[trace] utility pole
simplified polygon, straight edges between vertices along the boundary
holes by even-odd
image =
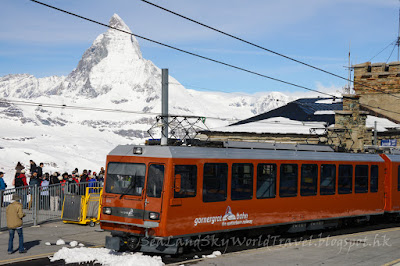
[[[349,42],[349,46],[348,63],[348,90],[347,94],[350,94],[351,92],[351,69],[352,71],[351,66],[351,41]]]
[[[351,92],[351,70],[352,72],[351,63],[351,43],[350,41],[349,46],[348,60],[348,64],[347,68],[345,65],[344,67],[348,69],[348,82],[347,86],[344,86],[344,94],[350,94]]]
[[[162,124],[161,141],[161,145],[164,146],[168,145],[168,75],[168,69],[162,69],[162,95],[161,99],[162,103],[161,110],[162,108]]]
[[[399,9],[399,21],[398,32],[398,36],[396,44],[398,47],[398,52],[397,61],[399,61],[400,44],[400,6]],[[399,0],[399,4],[400,2],[400,0]]]

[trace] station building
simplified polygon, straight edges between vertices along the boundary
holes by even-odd
[[[386,151],[400,148],[400,62],[395,62],[388,64],[381,63],[373,64],[368,62],[354,66],[354,94],[343,95],[343,98],[336,99],[328,98],[305,98],[296,100],[276,109],[238,122],[225,127],[215,128],[201,132],[200,138],[204,140],[221,141],[233,140],[238,141],[269,142],[278,143],[331,145],[336,151],[363,152],[375,150]],[[376,135],[374,135],[376,122]]]

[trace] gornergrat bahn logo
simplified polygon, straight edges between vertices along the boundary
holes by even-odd
[[[228,206],[226,210],[224,215],[215,216],[201,217],[195,219],[194,222],[194,226],[196,226],[200,224],[217,224],[221,223],[222,226],[227,226],[245,224],[252,224],[253,220],[248,219],[249,215],[245,212],[233,214],[230,206]]]

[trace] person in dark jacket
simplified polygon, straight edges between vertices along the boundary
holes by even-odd
[[[25,169],[25,167],[19,162],[18,162],[15,168],[16,172],[15,177],[17,177],[21,174],[21,170]]]
[[[60,183],[59,174],[56,172],[51,175],[49,181],[50,179],[50,185],[55,185]],[[47,173],[48,176],[48,174],[47,172],[45,175],[45,177]],[[62,178],[61,179],[62,181]]]
[[[35,185],[39,187],[41,183],[41,181],[38,177],[38,173],[37,172],[33,172],[33,173],[30,179],[29,185],[31,186],[35,186]]]
[[[23,208],[26,208],[27,206],[27,195],[28,189],[26,188],[28,185],[26,180],[25,171],[26,170],[22,169],[20,174],[16,177],[14,181],[14,185],[16,189],[16,191],[19,195],[22,200]]]
[[[41,184],[41,180],[38,178],[37,173],[38,172],[33,172],[33,173],[30,179],[29,185],[34,187],[33,190],[37,189],[35,193],[39,193],[39,188]],[[36,200],[35,204],[37,205],[35,206],[39,206],[39,197],[31,197],[31,199],[29,203],[29,210],[32,206],[32,198],[35,198]],[[35,194],[38,195],[40,194]]]
[[[37,172],[37,168],[36,163],[32,160],[30,160],[30,173],[32,176],[33,172]]]
[[[7,226],[9,231],[9,235],[8,254],[12,254],[14,252],[13,247],[13,243],[15,232],[15,230],[17,230],[19,237],[19,253],[26,253],[26,249],[24,247],[23,242],[23,232],[22,227],[23,221],[22,219],[25,215],[22,210],[22,204],[19,202],[20,198],[17,194],[13,194],[11,204],[8,205],[6,209]]]
[[[42,162],[41,164],[40,162],[39,167],[37,167],[37,171],[38,175],[37,175],[39,179],[42,179],[43,175],[43,168],[44,164]]]

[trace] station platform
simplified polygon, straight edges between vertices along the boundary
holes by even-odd
[[[18,235],[15,231],[14,242],[14,248],[15,252],[11,255],[7,253],[9,235],[8,230],[4,231],[0,231],[0,265],[9,264],[22,261],[28,261],[53,255],[57,251],[64,246],[69,246],[69,242],[76,241],[83,244],[87,247],[104,246],[105,240],[105,236],[110,234],[107,232],[102,232],[99,225],[92,227],[84,225],[70,224],[65,224],[61,221],[56,222],[51,222],[43,224],[37,227],[25,227],[23,228],[25,248],[27,249],[27,253],[21,254],[18,251]],[[56,245],[56,241],[60,239],[64,240],[66,244],[64,245]],[[46,242],[50,242],[51,245],[46,245]]]
[[[274,239],[269,240],[268,246],[227,253],[213,258],[202,258],[185,260],[175,263],[162,259],[166,265],[217,265],[221,266],[236,265],[256,266],[262,265],[365,265],[400,266],[400,226],[355,233],[348,233],[331,236],[322,236],[314,235],[311,239],[306,236],[302,239],[284,243],[271,243]],[[0,265],[9,264],[17,264],[24,261],[29,265],[36,260],[51,256],[64,246],[69,247],[69,242],[76,241],[83,244],[87,247],[100,247],[104,245],[105,237],[110,232],[102,232],[99,226],[92,227],[74,224],[65,224],[60,221],[43,224],[39,227],[24,227],[25,246],[29,252],[20,255],[17,251],[12,255],[7,254],[8,236],[8,231],[0,231]],[[18,237],[16,233],[14,241],[14,249],[17,250]],[[66,245],[55,245],[58,239],[64,240]],[[43,265],[40,260],[34,265]],[[213,250],[207,250],[209,255]],[[49,241],[52,245],[45,245]]]
[[[248,266],[269,265],[361,265],[369,265],[400,266],[400,227],[391,228],[351,234],[347,234],[329,237],[314,238],[292,243],[284,243],[269,247],[265,247],[226,254],[210,259],[200,259],[191,261],[186,261],[185,265],[195,262],[197,266],[214,265],[222,266],[233,265],[244,265]]]

